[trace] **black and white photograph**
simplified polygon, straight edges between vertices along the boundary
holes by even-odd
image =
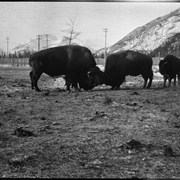
[[[99,1],[86,0],[74,1],[67,0],[63,1],[0,1],[0,8],[0,178],[91,178],[156,179],[180,179],[180,5],[179,1],[163,0],[130,0],[124,1],[119,0]]]

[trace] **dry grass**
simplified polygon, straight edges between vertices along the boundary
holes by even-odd
[[[180,149],[179,124],[180,88],[174,87],[163,89],[163,82],[154,82],[151,89],[141,89],[143,82],[141,77],[127,77],[126,81],[132,80],[138,83],[123,84],[122,90],[111,91],[109,87],[98,87],[89,92],[84,91],[80,93],[73,92],[69,93],[60,88],[53,87],[54,80],[45,75],[40,78],[39,85],[44,91],[40,93],[35,92],[30,89],[29,69],[16,69],[0,68],[0,99],[1,97],[0,107],[0,177],[15,177],[22,178],[26,177],[53,178],[122,178],[130,178],[134,177],[143,178],[165,178],[180,177]],[[21,136],[14,132],[20,127],[27,131],[32,132],[33,136]]]

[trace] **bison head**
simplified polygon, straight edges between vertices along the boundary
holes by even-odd
[[[91,85],[95,87],[96,86],[104,84],[109,85],[111,85],[111,80],[106,73],[100,70],[99,67],[96,66],[90,69],[89,70],[87,74],[89,79],[90,79],[93,84]]]
[[[79,79],[79,84],[80,88],[83,88],[85,90],[89,90],[93,89],[96,85],[93,78],[88,77],[88,75],[84,76],[81,76],[80,81]]]
[[[163,60],[162,59],[159,63],[159,72],[163,75],[167,74],[168,72],[168,62]]]

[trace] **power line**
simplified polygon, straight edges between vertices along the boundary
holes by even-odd
[[[6,38],[7,42],[7,56],[8,58],[9,50],[9,37]]]
[[[38,45],[38,52],[40,49],[40,40],[42,39],[41,35],[37,35]]]
[[[46,48],[48,48],[48,39],[49,41],[48,37],[49,39],[49,34],[46,34]]]
[[[107,41],[107,33],[108,29],[107,28],[103,28],[103,29],[105,33],[105,59],[106,61],[107,53],[106,47]]]

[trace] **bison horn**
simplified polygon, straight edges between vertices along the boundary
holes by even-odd
[[[90,74],[91,72],[90,71],[88,72],[87,73],[88,78],[90,78]]]

